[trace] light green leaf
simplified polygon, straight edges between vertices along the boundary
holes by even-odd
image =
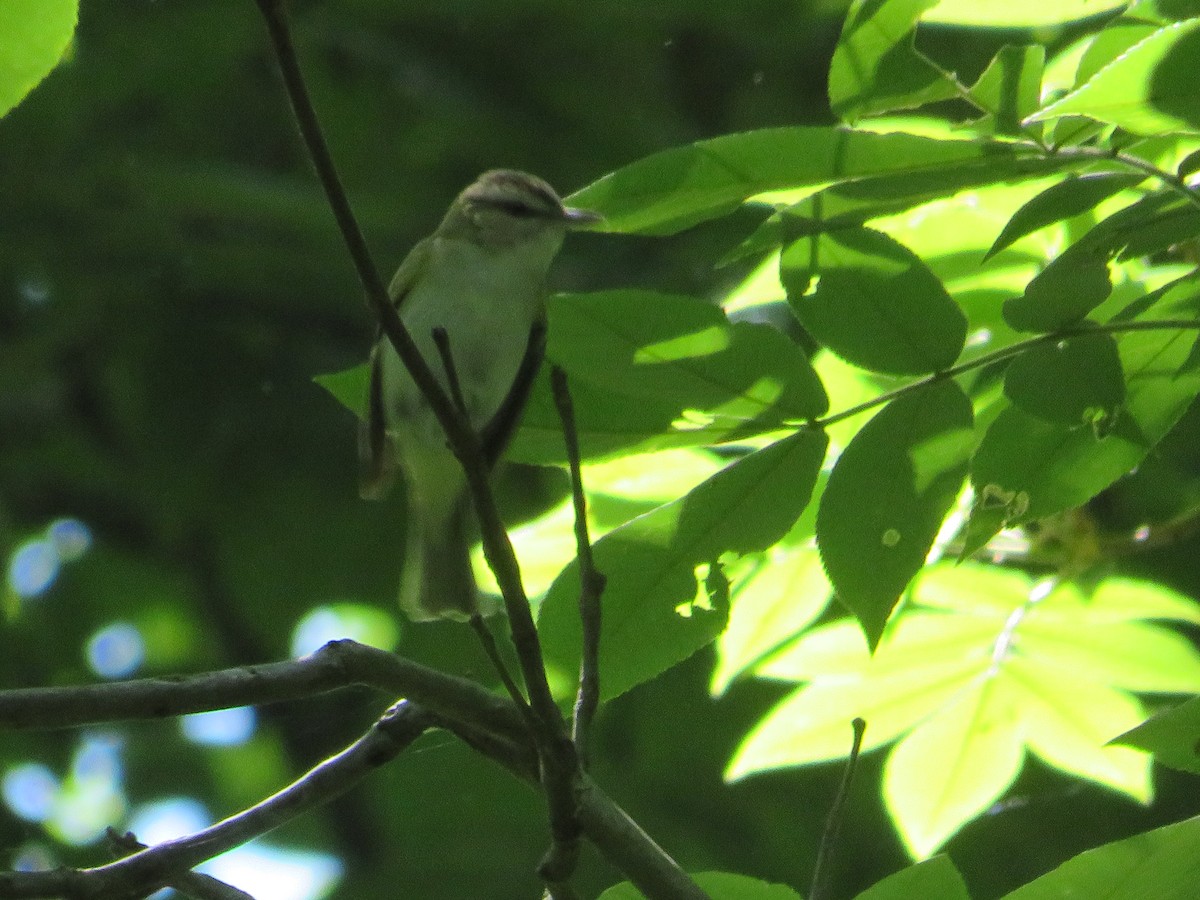
[[[6,0],[0,6],[0,116],[5,115],[39,84],[60,62],[72,38],[78,18],[78,0]]]
[[[1004,671],[1018,698],[1025,741],[1030,749],[1049,764],[1072,775],[1099,783],[1122,792],[1143,803],[1148,803],[1151,797],[1150,758],[1128,748],[1105,746],[1113,734],[1144,718],[1141,704],[1127,693],[1110,687],[1090,673],[1071,670],[1069,660],[1043,649],[1030,647],[1027,657],[1019,654],[1006,661]],[[1026,647],[1028,629],[1021,628],[1019,638],[1022,648]]]
[[[1138,620],[1156,617],[1192,621],[1198,604],[1148,584],[1121,579],[1103,581],[1087,595],[1073,583],[1038,582],[1023,573],[969,563],[927,567],[913,586],[906,611],[892,621],[873,656],[851,621],[816,627],[760,664],[756,673],[765,678],[807,683],[776,706],[749,734],[729,764],[726,777],[846,756],[849,721],[857,715],[867,721],[864,748],[878,747],[908,733],[890,754],[885,776],[889,805],[913,855],[928,854],[994,801],[1015,776],[1027,748],[1055,767],[1146,801],[1149,795],[1148,757],[1104,743],[1142,718],[1141,705],[1128,691],[1192,693],[1200,684],[1200,654],[1176,633]]]
[[[747,734],[726,769],[726,779],[735,780],[758,772],[846,757],[851,745],[851,722],[856,716],[868,721],[863,744],[864,752],[889,743],[944,706],[990,665],[986,652],[974,652],[997,628],[958,617],[905,615],[871,656],[858,626],[846,620],[805,633],[794,648],[769,659],[758,672],[767,677],[813,681],[783,700]]]
[[[1004,391],[1009,400],[1026,412],[1045,420],[1071,426],[1090,425],[1101,431],[1110,425],[1125,397],[1125,383],[1116,343],[1111,335],[1101,333],[1067,338],[1055,344],[1043,344],[1030,348],[1011,361],[1005,374]]]
[[[366,415],[366,405],[370,375],[370,365],[365,362],[354,367],[339,372],[315,376],[313,380],[359,419],[364,419]]]
[[[1194,900],[1200,879],[1200,817],[1150,831],[1082,853],[1045,875],[1004,896],[1003,900],[1060,900],[1065,897],[1085,897],[1089,900]]]
[[[718,660],[712,676],[711,692],[720,695],[736,677],[757,664],[812,623],[828,605],[831,589],[815,547],[782,545],[773,548],[746,576],[736,582],[729,622],[718,643]]]
[[[899,133],[876,133],[829,127],[799,126],[727,135],[654,154],[608,175],[570,197],[570,203],[604,213],[603,229],[628,233],[672,234],[702,221],[727,214],[750,198],[763,193],[887,175],[937,178],[943,172],[958,166],[1002,167],[1014,161],[1042,158],[1032,165],[1047,171],[1079,166],[1077,161],[1051,158],[1026,148],[981,143],[960,137],[929,137]]]
[[[603,698],[611,698],[671,667],[713,640],[724,628],[729,611],[709,597],[698,598],[697,568],[716,566],[723,553],[745,554],[765,550],[785,535],[806,507],[825,452],[825,434],[807,429],[749,455],[726,467],[683,497],[636,518],[594,543],[595,565],[608,579],[603,598],[603,628],[601,638],[601,685]],[[579,586],[578,566],[573,562],[551,586],[541,607],[539,623],[546,659],[564,673],[576,672],[580,638],[577,605]],[[639,639],[653,634],[653,641]]]
[[[1112,743],[1135,747],[1153,754],[1155,759],[1167,766],[1200,775],[1200,697],[1195,697],[1180,705],[1162,712],[1114,739]]]
[[[968,687],[898,743],[885,764],[883,790],[885,802],[907,849],[914,858],[923,858],[944,844],[962,825],[991,806],[1015,780],[1024,762],[1024,749],[1019,722],[1018,698],[1005,680],[983,677]]]
[[[944,518],[959,491],[974,443],[972,407],[954,381],[937,382],[893,401],[861,430],[838,460],[821,501],[816,532],[821,555],[838,597],[858,617],[871,644],[877,643],[890,612],[911,578],[922,566]]]
[[[1030,117],[1030,121],[1044,121],[1066,115],[1082,115],[1140,134],[1157,134],[1167,132],[1195,132],[1200,126],[1200,98],[1195,90],[1194,78],[1196,61],[1200,56],[1200,19],[1189,19],[1157,30],[1105,66],[1076,90]]]
[[[960,874],[949,857],[938,855],[896,872],[855,897],[855,900],[912,900],[917,897],[923,900],[971,900]]]
[[[1023,28],[1066,23],[1090,17],[1125,6],[1128,0],[1006,0],[1002,3],[995,0],[943,0],[935,8],[922,17],[923,21],[971,27],[1002,27]]]
[[[937,4],[937,0],[856,0],[848,13],[830,66],[828,84],[830,102],[834,113],[850,123],[862,117],[898,109],[917,107],[933,101],[956,97],[957,91],[953,79],[912,47],[916,22],[924,11]]]
[[[961,352],[966,333],[966,318],[937,278],[913,252],[883,233],[865,228],[852,228],[797,241],[784,251],[781,261],[781,276],[798,319],[815,338],[848,361],[868,369],[893,374],[925,374],[949,367]],[[820,279],[813,294],[804,294],[813,278]]]

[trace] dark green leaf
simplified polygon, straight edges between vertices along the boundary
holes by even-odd
[[[1053,345],[1043,344],[1031,348],[1012,360],[1005,374],[1005,393],[1012,402],[1026,412],[1045,420],[1071,426],[1087,424],[1100,431],[1109,427],[1125,397],[1125,381],[1115,340],[1108,333],[1070,337]]]
[[[838,459],[822,498],[816,526],[820,553],[837,595],[859,620],[872,646],[877,643],[892,609],[912,577],[921,568],[938,531],[961,486],[974,443],[972,404],[953,381],[940,381],[891,402],[860,431]]]
[[[774,430],[783,424],[822,415],[828,405],[824,390],[803,352],[779,331],[767,325],[745,322],[731,323],[717,306],[694,298],[632,290],[556,296],[550,302],[547,356],[570,375],[583,454],[591,458],[630,448],[644,450],[727,442]],[[561,424],[545,384],[536,385],[511,457],[529,462],[549,462],[563,459]]]
[[[1067,897],[1094,898],[1106,900],[1194,900],[1200,879],[1200,816],[1178,823],[1149,831],[1081,853],[1054,870],[1006,895],[1002,900],[1060,900]]]
[[[798,241],[784,252],[781,264],[782,278],[798,318],[815,338],[849,361],[869,369],[894,374],[925,374],[949,367],[961,352],[967,329],[966,318],[934,274],[911,251],[882,233],[858,227]],[[820,278],[816,291],[809,295],[803,294],[814,275]]]
[[[1200,696],[1160,713],[1137,727],[1114,739],[1112,743],[1136,747],[1152,753],[1158,761],[1173,768],[1200,774]]]
[[[1074,244],[1047,265],[1045,269],[1029,282],[1023,296],[1006,301],[1003,308],[1004,320],[1015,330],[1033,332],[1052,332],[1079,321],[1108,297],[1112,289],[1108,267],[1110,252],[1091,241],[1084,240]]]
[[[937,855],[893,874],[856,896],[853,900],[912,900],[917,897],[923,900],[971,900],[960,874],[948,856]]]
[[[1069,176],[1025,203],[1010,219],[986,255],[985,260],[1025,236],[1051,224],[1084,214],[1106,199],[1145,180],[1142,175],[1114,174],[1097,174],[1099,175]]]
[[[972,100],[988,113],[987,119],[973,123],[976,129],[1004,135],[1020,135],[1030,127],[1022,125],[1024,119],[1038,108],[1041,93],[1042,73],[1045,61],[1045,49],[1039,45],[1031,46],[1005,46],[997,53],[976,83],[968,92]]]
[[[805,430],[745,457],[714,475],[683,497],[635,519],[600,539],[594,547],[596,566],[608,579],[603,598],[603,629],[601,639],[601,687],[604,698],[614,697],[668,669],[713,640],[725,626],[728,610],[719,603],[720,596],[697,602],[697,569],[714,565],[725,552],[743,554],[765,550],[786,534],[808,503],[827,445],[822,432]],[[580,628],[577,607],[579,588],[578,563],[572,563],[551,586],[540,610],[539,627],[547,660],[565,674],[577,671]]]
[[[971,476],[976,496],[963,555],[976,551],[1004,526],[1038,519],[1083,504],[1137,465],[1175,424],[1200,392],[1200,360],[1196,352],[1196,330],[1168,328],[1127,333],[1118,338],[1118,349],[1126,380],[1126,397],[1118,415],[1101,429],[1088,425],[1071,426],[1038,418],[1016,407],[1005,408],[993,421],[972,461]],[[1139,302],[1139,319],[1147,320],[1183,310],[1193,315],[1199,287],[1193,278],[1160,291],[1152,303]]]

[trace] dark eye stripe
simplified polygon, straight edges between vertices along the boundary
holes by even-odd
[[[528,218],[543,217],[546,213],[543,211],[530,206],[520,201],[512,200],[493,200],[491,205],[517,218]]]

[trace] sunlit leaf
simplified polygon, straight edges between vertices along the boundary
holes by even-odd
[[[1042,86],[1042,72],[1045,61],[1045,49],[1039,45],[1003,47],[990,62],[987,68],[968,92],[972,101],[988,113],[986,117],[973,123],[974,129],[1008,135],[1019,135],[1032,126],[1022,126],[1022,120],[1038,108]]]
[[[937,4],[937,0],[856,0],[847,14],[830,66],[828,83],[830,103],[835,114],[849,122],[872,114],[920,106],[926,103],[956,96],[954,80],[911,46],[916,22],[924,11]]]
[[[12,109],[58,65],[72,38],[78,18],[78,0],[6,0],[0,7],[0,117]]]
[[[726,467],[683,497],[636,518],[594,543],[595,565],[608,579],[603,598],[603,629],[601,637],[601,684],[604,697],[613,697],[658,674],[713,640],[724,629],[729,611],[707,597],[698,598],[697,568],[716,566],[723,553],[742,554],[763,551],[783,537],[806,507],[825,452],[826,440],[823,433],[806,430],[753,453]],[[551,586],[540,610],[539,627],[547,660],[563,672],[576,671],[580,638],[577,608],[580,576],[573,562]]]
[[[1066,23],[1100,14],[1126,5],[1127,0],[1007,0],[1003,3],[992,0],[941,0],[943,1],[922,17],[924,21],[973,27],[1002,27],[1019,28]]]
[[[1194,88],[1195,61],[1200,53],[1200,19],[1190,19],[1162,28],[1140,41],[1100,70],[1076,90],[1030,117],[1031,121],[1043,121],[1065,115],[1082,115],[1121,127],[1134,133],[1147,134],[1176,131],[1196,131],[1200,126],[1200,101]]]
[[[983,677],[955,697],[898,743],[885,764],[883,790],[885,802],[907,849],[916,858],[927,856],[948,840],[965,823],[993,804],[1016,779],[1025,758],[1019,719],[1018,698],[1005,681]]]

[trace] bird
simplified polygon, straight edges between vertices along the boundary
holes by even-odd
[[[601,219],[596,213],[567,206],[545,180],[518,170],[498,169],[484,172],[455,198],[434,233],[417,243],[400,265],[388,288],[391,299],[423,358],[449,396],[455,394],[448,370],[452,370],[467,421],[479,436],[485,460],[494,466],[514,432],[544,355],[546,328],[545,285],[550,267],[569,230],[584,227]],[[386,496],[399,471],[406,489],[406,546],[399,593],[400,607],[412,621],[462,620],[486,613],[471,567],[469,551],[475,529],[465,475],[435,415],[387,338],[379,334],[371,353],[366,416],[359,431],[360,495],[369,500]],[[452,363],[444,362],[434,333],[442,330]]]

